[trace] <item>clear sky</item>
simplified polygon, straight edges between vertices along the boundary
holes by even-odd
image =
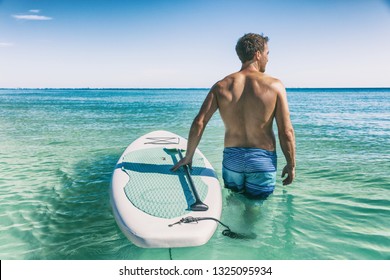
[[[390,0],[269,1],[253,0],[92,0],[0,0],[0,87],[203,87],[210,87],[218,80],[230,73],[239,70],[241,65],[235,53],[235,45],[239,37],[248,32],[263,33],[270,38],[269,44],[270,52],[267,73],[282,80],[286,87],[390,87]]]

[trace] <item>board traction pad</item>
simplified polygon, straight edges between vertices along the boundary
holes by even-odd
[[[180,159],[178,153],[166,150],[160,147],[135,151],[125,154],[122,161],[122,170],[128,174],[129,180],[124,189],[126,196],[133,205],[142,211],[148,214],[156,217],[169,219],[182,216],[190,212],[189,207],[196,201],[192,193],[183,169],[173,172],[169,169]],[[204,161],[201,155],[195,153],[191,172],[191,176],[201,200],[204,201],[208,191],[208,186],[202,180],[200,175],[215,176],[214,170],[205,169]]]

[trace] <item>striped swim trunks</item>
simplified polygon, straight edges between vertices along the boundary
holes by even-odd
[[[257,148],[249,148],[229,147],[224,149],[223,154],[223,166],[222,170],[225,187],[233,191],[242,193],[252,198],[257,198],[264,199],[270,195],[274,191],[276,180],[277,156],[275,151],[269,151]]]

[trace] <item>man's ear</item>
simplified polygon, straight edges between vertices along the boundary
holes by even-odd
[[[260,60],[261,56],[262,56],[260,51],[256,51],[254,57],[256,60]]]

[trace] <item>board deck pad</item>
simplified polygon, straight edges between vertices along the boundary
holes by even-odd
[[[179,160],[178,152],[160,147],[148,149],[146,154],[144,150],[137,150],[124,155],[122,163],[122,170],[129,175],[129,180],[124,189],[126,195],[130,202],[136,207],[146,213],[153,216],[168,219],[182,216],[189,212],[189,208],[195,201],[194,195],[191,191],[190,186],[184,172],[181,167],[177,172],[173,172],[169,169]],[[206,197],[208,188],[202,180],[200,175],[205,176],[211,176],[216,177],[214,171],[210,169],[205,169],[205,165],[202,157],[195,152],[191,173],[191,176],[202,201]]]

